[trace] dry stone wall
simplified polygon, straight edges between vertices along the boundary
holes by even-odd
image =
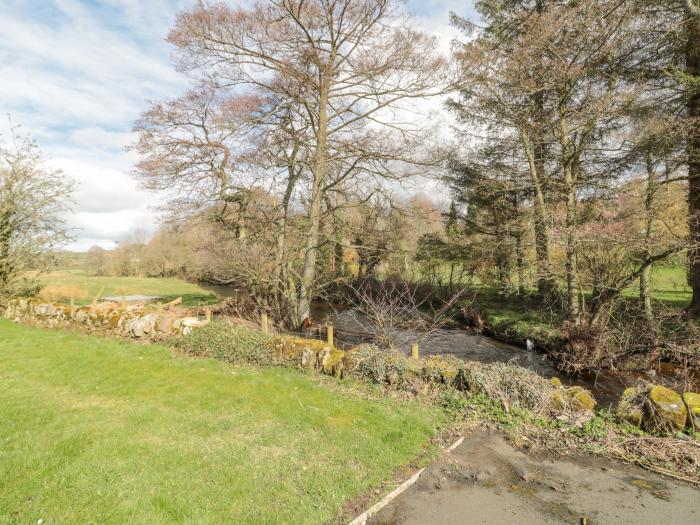
[[[187,311],[176,306],[182,301],[178,300],[163,305],[135,304],[108,302],[79,306],[61,303],[48,303],[33,299],[18,298],[9,300],[5,306],[3,317],[12,321],[28,323],[51,328],[77,327],[89,332],[98,331],[135,339],[155,339],[169,335],[186,334],[210,323],[210,316],[203,318],[188,315]]]

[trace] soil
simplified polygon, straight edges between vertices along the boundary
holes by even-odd
[[[695,525],[700,524],[700,489],[670,480],[630,465],[594,457],[559,457],[548,454],[528,455],[514,448],[503,435],[477,432],[468,436],[461,445],[426,470],[415,484],[366,522],[372,525],[510,525],[574,524],[599,525],[605,524],[624,525]]]

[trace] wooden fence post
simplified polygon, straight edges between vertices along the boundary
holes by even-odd
[[[414,343],[411,347],[411,357],[415,359],[420,359],[419,345],[418,343]]]
[[[268,333],[269,331],[269,324],[268,315],[266,312],[262,312],[261,317],[261,321],[262,329],[263,333]]]
[[[328,323],[327,326],[327,341],[329,345],[329,346],[333,347],[334,345],[334,328],[332,323]]]

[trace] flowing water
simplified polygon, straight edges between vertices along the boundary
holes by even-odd
[[[546,355],[513,345],[504,343],[492,338],[476,334],[466,329],[438,329],[420,342],[420,355],[451,355],[464,360],[485,363],[514,363],[531,370],[546,378],[559,377],[564,384],[579,385],[591,390],[601,406],[613,405],[626,387],[632,386],[640,379],[661,383],[683,392],[683,383],[678,374],[678,368],[672,365],[662,364],[659,370],[650,372],[606,371],[595,374],[585,374],[570,376],[557,371]],[[340,345],[347,347],[373,340],[373,326],[360,312],[351,308],[316,301],[312,306],[312,318],[316,324],[323,325],[329,322],[333,324],[336,338]],[[406,353],[410,352],[410,346],[420,338],[420,334],[409,331],[400,331],[393,335],[398,348]],[[202,284],[201,286],[223,298],[244,298],[246,293],[232,287]],[[695,375],[692,380],[694,391],[700,391],[700,375]]]

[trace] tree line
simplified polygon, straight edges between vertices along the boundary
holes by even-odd
[[[542,308],[557,308],[571,325],[607,324],[624,290],[638,283],[643,316],[653,323],[652,268],[664,264],[684,264],[693,293],[688,316],[700,317],[700,7],[696,0],[483,0],[476,3],[479,23],[451,13],[451,24],[463,33],[446,54],[437,39],[418,30],[399,2],[388,0],[265,0],[246,7],[202,1],[180,13],[167,38],[174,48],[177,67],[191,87],[179,97],[153,102],[135,123],[137,163],[134,173],[143,188],[168,195],[163,227],[153,240],[128,253],[108,271],[182,275],[247,287],[260,307],[291,328],[310,317],[310,302],[337,284],[361,276],[423,281],[436,289],[452,291],[476,281],[496,288],[501,294],[528,295],[532,289]],[[411,183],[430,188],[420,197],[409,197]]]

